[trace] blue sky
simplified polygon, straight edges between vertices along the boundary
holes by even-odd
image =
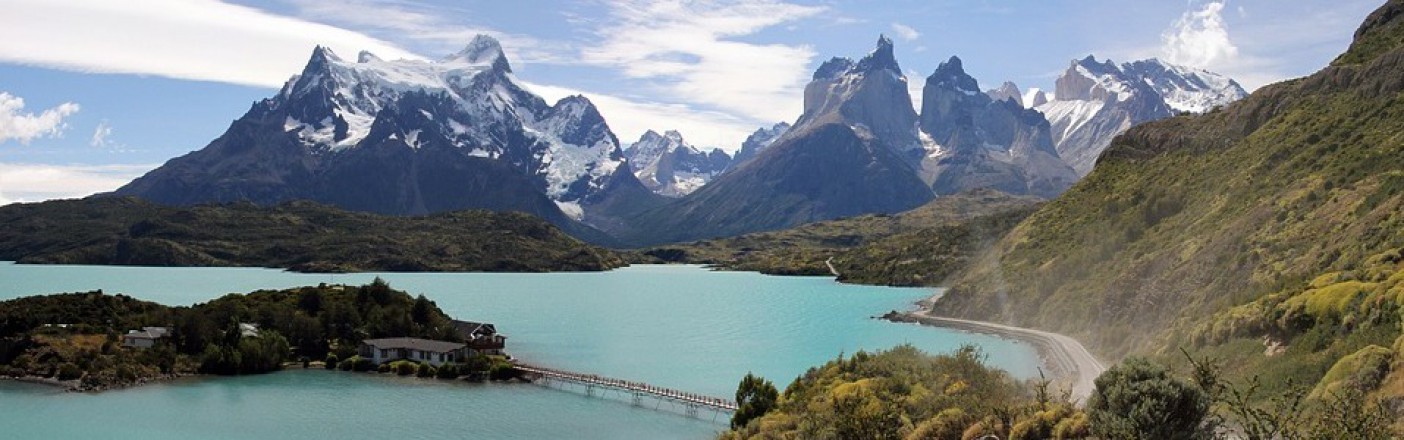
[[[0,204],[84,195],[112,189],[168,159],[205,146],[255,101],[269,96],[304,64],[314,44],[327,45],[346,57],[367,49],[383,58],[435,58],[455,51],[482,32],[502,41],[518,78],[551,101],[577,92],[591,98],[626,145],[647,129],[679,129],[694,145],[735,149],[750,130],[799,116],[803,86],[816,66],[832,56],[862,57],[882,33],[895,39],[897,56],[917,96],[925,75],[953,54],[961,57],[967,70],[989,89],[1009,79],[1024,87],[1049,88],[1071,59],[1092,55],[1120,62],[1152,57],[1227,74],[1250,88],[1315,72],[1346,47],[1357,25],[1380,0],[1264,0],[1194,1],[1032,0],[1028,1],[924,0],[786,2],[778,0],[705,1],[251,0],[0,0],[6,12],[0,19],[0,85]]]

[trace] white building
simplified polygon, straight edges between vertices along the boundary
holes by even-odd
[[[123,335],[123,346],[131,348],[149,348],[154,346],[157,340],[166,336],[169,334],[169,329],[164,327],[144,327],[140,330],[130,330],[127,334]]]
[[[383,339],[370,339],[362,342],[359,352],[360,356],[370,359],[377,365],[402,359],[425,363],[437,366],[445,363],[462,362],[466,357],[467,344],[414,338],[385,338]]]

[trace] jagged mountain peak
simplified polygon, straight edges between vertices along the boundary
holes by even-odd
[[[895,57],[894,50],[893,41],[884,35],[880,35],[877,41],[875,49],[858,62],[857,69],[865,72],[869,72],[879,70],[890,70],[900,75],[901,69]]]
[[[926,80],[926,87],[958,91],[970,95],[979,94],[978,81],[964,71],[962,61],[956,55],[941,63]]]
[[[852,59],[844,57],[834,57],[823,63],[815,72],[812,78],[813,80],[836,79],[853,69],[855,63]]]
[[[718,148],[705,152],[687,143],[678,130],[666,130],[662,135],[654,130],[647,130],[639,139],[625,150],[627,161],[636,178],[647,188],[657,194],[669,197],[680,197],[699,189],[725,170],[731,165],[732,157]]]
[[[1024,107],[1023,91],[1014,83],[1010,81],[1005,81],[999,88],[986,91],[986,93],[993,101],[1002,101],[1009,100]]]
[[[471,64],[491,65],[497,70],[505,72],[512,72],[509,64],[499,41],[487,34],[478,34],[460,51],[446,57],[444,61],[462,61]]]

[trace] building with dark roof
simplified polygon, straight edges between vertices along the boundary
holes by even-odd
[[[499,334],[493,324],[454,320],[452,324],[457,334],[467,345],[469,355],[483,354],[488,355],[503,355],[507,336]]]
[[[408,360],[436,365],[447,363],[462,362],[469,355],[467,351],[468,345],[463,343],[448,342],[416,338],[403,338],[394,338],[370,339],[362,341],[359,352],[362,357],[370,359],[377,364],[399,360]]]

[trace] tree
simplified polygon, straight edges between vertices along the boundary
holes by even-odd
[[[1210,397],[1200,388],[1181,379],[1172,377],[1166,368],[1142,358],[1133,357],[1109,369],[1095,380],[1096,388],[1088,403],[1089,420],[1093,434],[1102,439],[1165,439],[1169,440],[1209,438],[1211,433],[1203,426],[1210,407]]]
[[[420,325],[424,325],[429,323],[434,304],[430,301],[421,293],[415,300],[411,311],[411,315],[413,322]]]
[[[771,382],[749,372],[741,381],[736,392],[736,401],[738,408],[733,417],[731,423],[732,429],[738,429],[745,426],[752,420],[759,418],[774,408],[778,399],[778,390]]]
[[[314,316],[322,310],[323,300],[321,289],[311,288],[307,289],[303,289],[298,301],[298,308],[305,312],[308,316]]]

